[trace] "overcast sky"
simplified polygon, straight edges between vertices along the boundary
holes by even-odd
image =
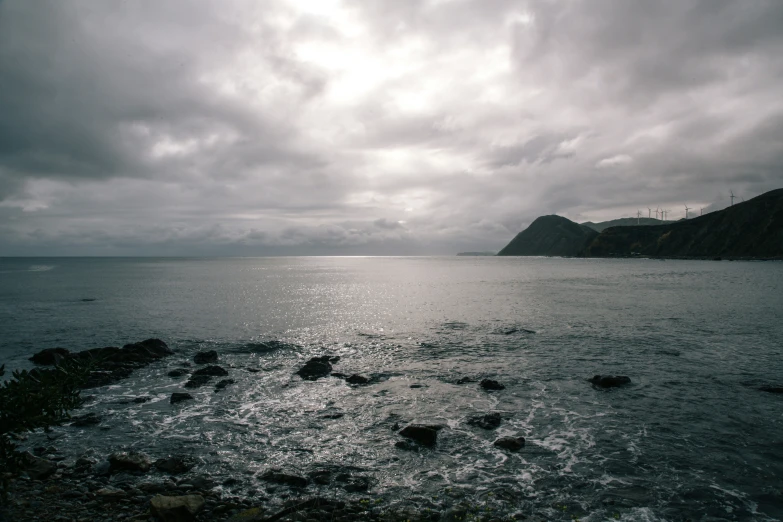
[[[0,255],[134,255],[449,254],[464,250],[498,250],[538,215],[555,213],[577,221],[613,219],[660,206],[671,209],[671,218],[684,217],[684,203],[695,208],[726,205],[729,190],[748,198],[783,185],[783,2],[779,0],[629,1],[387,0],[193,1],[0,0]]]

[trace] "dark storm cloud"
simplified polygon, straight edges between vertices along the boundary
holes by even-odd
[[[0,250],[13,253],[126,254],[434,253],[497,249],[539,214],[559,213],[574,219],[611,219],[650,206],[721,206],[729,189],[748,197],[780,186],[783,175],[783,100],[783,3],[775,1],[634,1],[614,0],[523,2],[509,0],[320,2],[176,1],[160,3],[4,0],[0,10]]]

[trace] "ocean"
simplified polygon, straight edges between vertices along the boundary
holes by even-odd
[[[73,351],[161,338],[177,353],[113,385],[84,392],[95,396],[79,413],[95,412],[103,418],[99,427],[56,427],[51,434],[30,436],[29,447],[50,439],[66,460],[88,453],[100,458],[118,449],[138,449],[155,457],[185,453],[198,461],[191,474],[209,476],[220,490],[272,503],[289,494],[372,497],[384,506],[409,506],[444,514],[460,503],[490,514],[537,516],[552,520],[783,520],[783,395],[762,391],[763,386],[783,386],[783,264],[775,262],[474,257],[302,257],[294,258],[0,258],[0,362],[11,368],[32,368],[27,358],[43,348],[64,347]],[[217,394],[211,385],[190,391],[196,400],[170,405],[169,398],[185,381],[166,374],[205,350],[214,350],[235,383]],[[367,492],[311,482],[303,494],[263,482],[261,475],[272,466],[300,475],[326,467],[365,479]],[[373,377],[373,384],[352,387],[335,377],[305,382],[294,374],[311,356],[339,355],[334,371]],[[394,446],[401,438],[392,427],[415,422],[443,424],[436,447],[410,451]],[[629,375],[631,385],[597,390],[586,380],[596,374]],[[467,418],[491,412],[501,413],[501,426],[491,431],[467,424]],[[500,436],[525,436],[525,448],[510,453],[491,444]],[[483,377],[499,381],[506,389],[488,393],[477,384]],[[143,404],[128,402],[139,395],[152,398]]]

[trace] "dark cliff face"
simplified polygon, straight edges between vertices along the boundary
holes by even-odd
[[[521,232],[504,248],[497,254],[503,256],[576,256],[599,234],[588,227],[580,225],[560,216],[550,215],[537,218],[528,228]]]
[[[625,226],[608,228],[590,242],[582,254],[589,257],[623,256],[635,253],[652,256],[713,257],[717,256],[736,257],[783,257],[783,189],[778,189],[720,211],[695,218],[657,226]]]

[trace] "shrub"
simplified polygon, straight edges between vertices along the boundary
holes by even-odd
[[[53,369],[39,370],[40,369],[14,371],[11,378],[0,383],[0,468],[12,473],[17,472],[24,468],[25,460],[24,455],[18,451],[17,442],[24,433],[38,429],[49,430],[51,426],[58,424],[69,417],[68,412],[82,404],[83,400],[80,396],[80,387],[85,383],[90,372],[90,365],[73,361],[66,361]],[[5,375],[5,364],[0,369],[0,377]]]

